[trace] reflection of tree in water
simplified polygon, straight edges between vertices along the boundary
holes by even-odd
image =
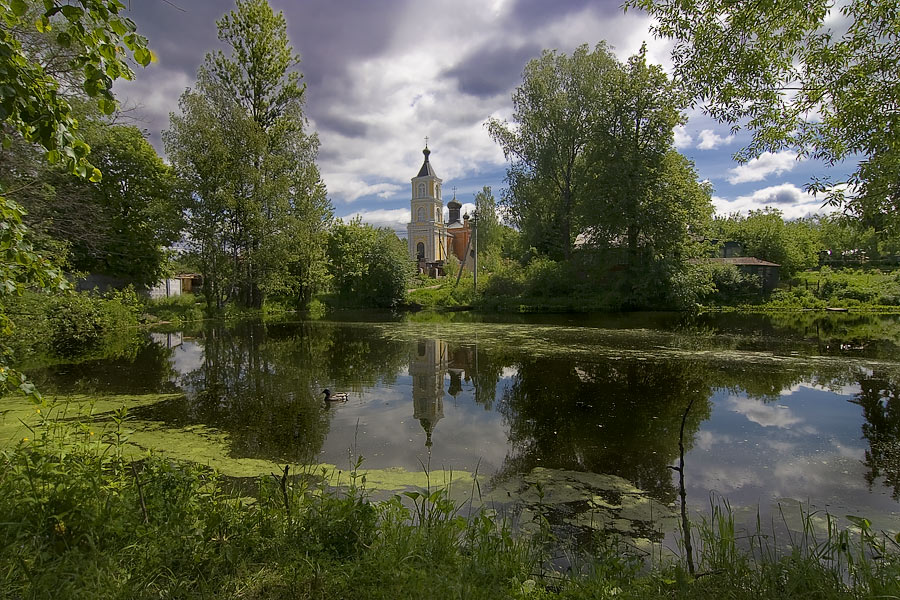
[[[900,499],[900,397],[898,393],[900,389],[897,379],[875,371],[870,377],[861,378],[859,382],[861,390],[853,401],[862,407],[865,422],[862,426],[862,434],[869,443],[869,448],[865,453],[865,465],[868,469],[866,479],[871,489],[878,477],[883,477],[886,485],[892,488],[892,496],[895,500]]]
[[[134,353],[112,359],[90,360],[78,363],[53,365],[49,367],[27,371],[30,377],[45,395],[62,394],[111,395],[131,395],[169,393],[179,391],[174,383],[175,372],[170,360],[173,350],[153,342],[148,338],[136,346]]]
[[[211,323],[201,335],[205,359],[199,369],[185,375],[184,381],[194,393],[185,398],[146,407],[137,413],[140,418],[161,420],[173,425],[206,424],[228,433],[233,456],[297,462],[310,462],[319,451],[328,431],[330,417],[322,402],[321,388],[357,389],[378,379],[393,380],[406,359],[405,346],[385,341],[369,330],[324,323],[309,323],[268,325],[256,322],[243,322],[229,328],[220,323]]]
[[[633,360],[613,360],[576,364],[566,359],[532,359],[521,362],[513,382],[504,393],[499,410],[510,423],[510,440],[517,454],[506,461],[505,472],[526,472],[537,466],[613,474],[623,477],[666,503],[676,498],[671,472],[667,467],[677,458],[681,416],[692,397],[696,400],[686,425],[686,447],[690,446],[701,421],[709,417],[710,386],[705,383],[702,370],[687,361],[656,362]]]

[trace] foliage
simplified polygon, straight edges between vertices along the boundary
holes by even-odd
[[[183,293],[179,295],[151,300],[147,303],[145,310],[147,314],[161,321],[176,324],[182,324],[201,320],[206,316],[203,310],[203,304],[193,293]]]
[[[747,215],[735,214],[715,219],[712,227],[713,235],[722,241],[736,241],[741,243],[743,254],[772,262],[781,265],[781,278],[790,278],[800,271],[816,266],[818,262],[818,253],[820,248],[819,233],[811,221],[801,220],[785,222],[779,209],[766,208],[761,210],[751,210]]]
[[[328,246],[329,270],[333,287],[342,304],[363,307],[394,307],[404,302],[413,267],[408,255],[407,244],[387,228],[376,228],[366,223],[364,225],[358,217],[345,225],[340,219],[332,227],[329,233]]]
[[[153,58],[146,46],[146,39],[136,34],[134,22],[118,14],[125,7],[117,0],[80,0],[64,3],[57,0],[44,0],[42,12],[34,21],[35,7],[24,0],[0,0],[0,75],[4,88],[0,101],[0,118],[3,146],[8,147],[18,138],[44,148],[49,163],[61,162],[69,172],[98,181],[102,174],[87,161],[89,146],[77,136],[77,126],[69,105],[59,92],[59,82],[29,50],[34,33],[55,38],[56,44],[73,48],[80,74],[72,77],[104,113],[109,114],[116,108],[111,89],[113,81],[119,78],[132,79],[133,73],[127,62],[129,50],[137,63],[146,66]],[[34,252],[27,242],[20,207],[2,195],[5,190],[0,186],[0,223],[2,227],[3,279],[0,300],[27,287],[64,286],[59,272],[42,256]],[[7,368],[8,351],[4,342],[0,348],[0,386],[5,389],[18,388],[25,393],[36,394],[24,375]],[[10,334],[10,323],[4,312],[0,317],[0,327],[4,336]]]
[[[29,3],[23,0],[0,0],[0,11],[4,15],[0,32],[0,69],[6,90],[0,103],[2,122],[27,140],[45,148],[50,163],[62,161],[70,172],[99,181],[102,174],[87,161],[89,146],[77,136],[77,124],[71,114],[70,106],[59,93],[59,81],[24,49],[19,36],[35,30],[61,46],[74,48],[77,54],[74,61],[82,70],[77,80],[85,94],[94,100],[104,114],[111,114],[117,105],[111,90],[114,79],[132,79],[134,75],[127,61],[129,50],[137,64],[147,66],[152,58],[144,37],[136,34],[134,22],[118,14],[126,7],[118,0],[79,0],[72,2],[49,0],[43,2],[44,10],[35,21],[25,21],[32,15]],[[5,131],[2,138],[9,139],[10,134]]]
[[[700,252],[697,240],[702,237],[712,212],[709,186],[699,183],[692,164],[673,148],[673,127],[682,121],[680,96],[661,68],[646,63],[646,47],[622,65],[603,43],[590,52],[587,46],[578,47],[572,56],[549,51],[526,66],[523,82],[513,95],[514,125],[492,119],[487,126],[511,163],[506,176],[511,186],[503,200],[522,236],[521,244],[552,260],[572,260],[576,244],[601,251],[606,266],[626,265],[610,278],[621,307],[691,306],[697,293],[689,289],[695,270],[686,263]]]
[[[513,125],[493,119],[488,122],[489,133],[502,147],[506,158],[512,162],[506,174],[510,186],[503,200],[513,222],[526,238],[526,243],[554,259],[569,258],[580,224],[581,207],[590,200],[585,154],[595,134],[596,105],[603,82],[617,67],[618,63],[611,51],[602,42],[591,52],[586,45],[578,47],[571,57],[556,51],[546,51],[526,65],[522,83],[513,94]]]
[[[830,164],[860,158],[855,170],[848,179],[849,192],[846,196],[829,180],[814,182],[813,189],[832,191],[832,203],[843,203],[855,217],[879,231],[898,227],[900,157],[895,141],[899,133],[896,106],[900,98],[900,85],[894,65],[900,60],[900,24],[894,0],[852,0],[838,4],[821,0],[792,0],[777,3],[731,2],[720,0],[630,0],[625,6],[646,9],[657,23],[651,30],[658,36],[675,40],[672,53],[675,76],[690,96],[697,100],[711,116],[734,127],[747,126],[754,138],[739,156],[744,161],[764,153],[792,149],[800,157],[814,157]]]
[[[7,342],[11,351],[10,360],[19,363],[36,355],[48,355],[54,357],[78,357],[89,356],[115,338],[126,342],[130,338],[124,330],[136,328],[142,303],[131,287],[121,291],[114,291],[101,295],[86,292],[57,294],[27,292],[20,297],[8,298],[2,308],[15,325],[14,333]]]
[[[730,264],[708,263],[707,267],[710,273],[711,281],[714,287],[714,293],[703,299],[723,304],[730,305],[749,302],[760,299],[762,294],[761,282],[758,276],[741,272],[737,266]]]
[[[171,115],[171,129],[164,133],[167,152],[180,175],[187,181],[193,200],[189,212],[189,233],[204,280],[204,292],[209,308],[220,309],[230,300],[258,309],[267,296],[274,294],[290,297],[298,306],[306,306],[324,282],[326,227],[333,213],[315,162],[319,144],[317,136],[305,133],[304,92],[296,67],[299,61],[288,41],[286,21],[281,13],[275,14],[265,0],[238,0],[235,9],[217,22],[219,40],[231,50],[229,56],[220,51],[209,54],[199,71],[195,89],[185,91],[180,100],[181,115]]]
[[[92,162],[108,176],[96,182],[73,178],[57,169],[36,169],[36,176],[44,182],[37,193],[27,194],[25,201],[29,211],[28,222],[36,233],[65,244],[71,269],[121,278],[139,285],[149,285],[157,281],[165,269],[167,257],[164,247],[180,239],[183,225],[182,209],[186,202],[170,167],[166,165],[136,127],[118,126],[95,122],[85,129],[85,139],[92,144]]]
[[[477,235],[479,258],[480,263],[485,255],[495,254],[499,252],[502,232],[500,220],[495,200],[490,186],[485,186],[475,196],[475,202],[477,214]]]
[[[0,509],[10,522],[0,530],[0,570],[4,594],[38,597],[96,598],[197,597],[372,597],[444,597],[453,590],[472,598],[508,597],[508,581],[525,579],[533,563],[527,542],[512,539],[508,526],[486,517],[466,523],[442,489],[423,490],[415,505],[428,519],[414,521],[410,509],[399,497],[377,505],[369,500],[361,481],[344,493],[330,489],[322,478],[307,470],[292,477],[259,479],[252,503],[227,493],[227,484],[207,470],[145,456],[135,464],[122,451],[127,436],[127,414],[123,409],[113,414],[110,428],[85,418],[67,423],[55,419],[65,407],[43,406],[39,426],[13,449],[0,454]]]

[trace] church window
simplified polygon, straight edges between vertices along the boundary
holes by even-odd
[[[419,207],[418,211],[417,212],[417,221],[421,222],[425,220],[425,212],[423,207]]]
[[[416,249],[417,259],[420,260],[424,259],[425,255],[425,246],[423,242],[419,242],[417,245]]]
[[[440,200],[441,198],[441,188],[440,184],[437,184],[436,187],[436,191],[437,199]]]
[[[416,197],[421,197],[419,198],[425,197],[425,191],[426,187],[424,183],[419,183],[418,186],[418,196]]]
[[[436,208],[435,211],[435,218],[436,222],[440,223],[441,221],[441,212],[440,208]]]

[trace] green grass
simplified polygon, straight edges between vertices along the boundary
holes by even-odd
[[[206,317],[204,310],[205,304],[202,298],[189,293],[176,296],[156,299],[148,301],[145,308],[145,314],[150,316],[158,322],[177,324],[199,321]]]
[[[547,522],[533,538],[515,536],[509,523],[483,511],[472,514],[450,500],[449,490],[430,486],[376,503],[369,498],[359,460],[350,466],[350,484],[339,490],[329,488],[320,474],[309,471],[275,473],[238,488],[207,469],[148,456],[134,464],[122,452],[128,433],[126,411],[118,411],[103,431],[89,423],[55,419],[56,407],[46,406],[28,438],[0,455],[0,598],[459,598],[830,598],[897,597],[900,593],[900,556],[897,541],[873,531],[866,520],[854,518],[855,529],[840,531],[828,517],[824,531],[815,527],[822,515],[806,515],[803,531],[789,538],[739,533],[725,504],[694,529],[696,574],[688,573],[683,559],[667,555],[640,557],[613,538],[602,538],[572,556],[572,571],[554,571],[546,561],[553,534]]]

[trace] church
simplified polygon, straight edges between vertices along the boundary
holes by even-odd
[[[436,174],[429,160],[430,152],[427,145],[423,151],[424,161],[417,175],[411,179],[411,212],[410,221],[407,226],[409,255],[411,259],[417,262],[419,272],[435,276],[443,275],[445,262],[452,254],[462,263],[468,249],[470,238],[470,229],[467,216],[460,218],[461,205],[454,196],[447,206],[449,212],[447,222],[443,221],[442,181]]]

